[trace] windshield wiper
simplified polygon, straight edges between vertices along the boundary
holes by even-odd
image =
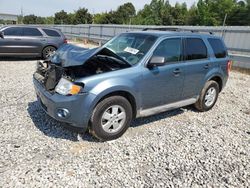
[[[119,64],[123,65],[132,66],[130,64],[121,60],[119,59],[121,58],[112,57],[114,56],[104,55],[97,55],[97,58],[102,58],[110,60]]]

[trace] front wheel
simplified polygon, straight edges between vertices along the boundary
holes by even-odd
[[[130,125],[130,124],[132,120],[132,109],[131,105],[127,99],[121,96],[111,96],[101,101],[95,108],[92,115],[90,122],[90,133],[98,139],[103,141],[116,139],[123,135]]]
[[[219,92],[219,87],[218,83],[212,80],[206,83],[202,91],[198,100],[195,104],[196,109],[203,112],[206,111],[210,110],[215,104],[217,100]]]

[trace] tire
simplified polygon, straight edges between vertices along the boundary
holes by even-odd
[[[212,109],[216,102],[218,98],[219,90],[219,86],[217,82],[212,80],[207,82],[202,90],[202,91],[198,100],[195,104],[195,108],[200,111],[203,112],[207,111],[211,109]],[[212,95],[209,95],[210,94]]]
[[[127,99],[121,96],[112,96],[105,99],[98,103],[93,112],[90,121],[90,133],[94,136],[101,141],[113,140],[118,138],[122,136],[128,128],[130,126],[132,119],[132,109],[131,105]]]
[[[52,55],[52,52],[53,54],[56,50],[56,48],[52,46],[48,46],[44,48],[42,52],[42,58],[45,59],[46,59]]]

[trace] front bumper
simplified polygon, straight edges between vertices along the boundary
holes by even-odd
[[[78,95],[70,96],[66,96],[60,95],[56,93],[52,94],[47,91],[46,90],[43,85],[34,78],[33,77],[33,81],[38,100],[40,102],[41,106],[48,115],[57,120],[61,122],[67,123],[76,128],[80,128],[84,130],[84,131],[87,129],[89,121],[93,108],[93,102],[96,96],[94,94],[88,93],[83,93]],[[58,111],[63,110],[61,109],[66,109],[69,113],[70,114],[66,117],[62,117],[58,115]]]

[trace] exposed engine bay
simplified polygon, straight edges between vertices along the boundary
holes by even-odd
[[[34,78],[38,81],[49,91],[53,92],[57,84],[62,77],[74,82],[77,79],[94,75],[122,69],[126,68],[131,67],[131,65],[114,53],[106,48],[103,48],[87,60],[81,64],[79,63],[70,65],[68,62],[67,63],[67,66],[63,66],[62,62],[58,63],[53,63],[50,59],[43,62],[37,62],[37,70],[34,75]],[[66,61],[71,61],[70,59],[66,59]]]

